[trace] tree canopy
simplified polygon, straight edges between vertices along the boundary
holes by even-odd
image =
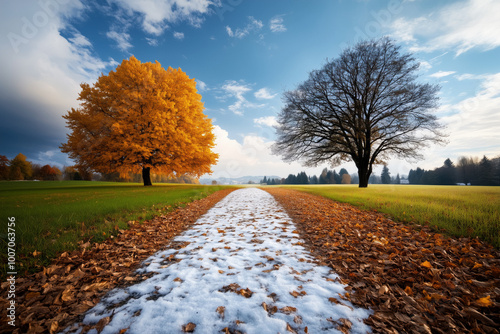
[[[312,71],[306,81],[299,85],[297,89],[285,92],[284,97],[285,105],[278,117],[277,134],[278,138],[274,146],[274,153],[282,156],[285,161],[302,160],[306,166],[316,166],[321,163],[328,162],[334,166],[344,161],[352,160],[358,169],[360,187],[367,187],[373,164],[380,164],[391,155],[410,160],[420,158],[418,150],[427,144],[433,142],[442,142],[441,126],[432,112],[438,105],[439,86],[421,83],[416,79],[419,64],[411,54],[402,53],[401,48],[388,38],[383,38],[378,40],[364,41],[344,50],[339,57],[328,62],[319,70]]]
[[[201,95],[197,93],[195,80],[190,78],[180,69],[162,68],[159,62],[151,63],[142,63],[132,56],[129,60],[125,60],[113,71],[106,75],[101,75],[93,86],[83,82],[79,98],[81,102],[79,109],[72,108],[64,117],[71,132],[68,136],[68,141],[61,145],[61,150],[77,161],[77,167],[102,173],[119,172],[123,174],[130,172],[138,173],[142,172],[144,185],[151,185],[150,170],[169,176],[184,174],[198,177],[211,171],[211,165],[216,163],[218,155],[212,152],[214,145],[213,126],[210,119],[205,115]]]
[[[10,179],[15,180],[23,180],[31,178],[33,172],[32,170],[32,166],[30,162],[25,159],[27,159],[25,155],[20,152],[15,158],[10,161]]]

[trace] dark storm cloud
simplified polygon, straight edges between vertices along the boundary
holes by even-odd
[[[28,160],[37,160],[41,152],[54,151],[59,151],[58,147],[66,138],[66,131],[64,119],[48,107],[33,103],[23,100],[18,97],[0,97],[0,154],[12,158],[17,154],[22,153],[28,157]]]

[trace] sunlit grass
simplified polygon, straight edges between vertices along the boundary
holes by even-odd
[[[127,222],[133,220],[140,222],[165,213],[188,202],[207,196],[224,187],[216,186],[190,185],[156,185],[152,187],[145,187],[140,184],[101,182],[69,181],[55,182],[0,182],[0,212],[3,223],[0,232],[2,277],[5,273],[7,241],[7,227],[8,217],[15,217],[16,225],[16,249],[19,272],[32,271],[47,263],[59,253],[75,249],[81,241],[99,242],[117,233],[118,229],[128,228]],[[36,257],[32,256],[34,251],[42,253]]]
[[[371,185],[367,188],[360,188],[350,185],[312,185],[310,186],[289,186],[295,189],[320,195],[338,201],[353,204],[364,209],[375,210],[389,215],[396,220],[404,222],[410,222],[428,225],[436,230],[445,230],[449,235],[457,236],[478,237],[490,243],[500,249],[500,187],[431,186],[401,185]]]

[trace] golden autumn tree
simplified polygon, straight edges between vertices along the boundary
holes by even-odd
[[[68,142],[61,145],[61,150],[77,161],[77,167],[102,173],[118,172],[124,174],[131,172],[142,174],[145,187],[151,184],[151,170],[169,176],[173,176],[185,174],[197,177],[211,172],[211,165],[216,163],[218,155],[212,152],[214,141],[213,126],[210,119],[203,113],[204,107],[194,79],[190,79],[181,69],[162,68],[159,62],[151,63],[142,63],[132,56],[129,60],[125,60],[113,71],[106,75],[101,75],[93,86],[83,83],[79,98],[81,102],[79,109],[72,108],[64,117],[71,132],[68,136]]]

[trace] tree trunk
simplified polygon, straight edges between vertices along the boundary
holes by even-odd
[[[371,172],[370,168],[367,166],[360,166],[362,167],[358,167],[359,184],[359,188],[367,188],[368,186],[369,179]]]
[[[142,171],[142,175],[144,184],[144,186],[152,186],[151,178],[150,173],[150,167],[143,167]]]

